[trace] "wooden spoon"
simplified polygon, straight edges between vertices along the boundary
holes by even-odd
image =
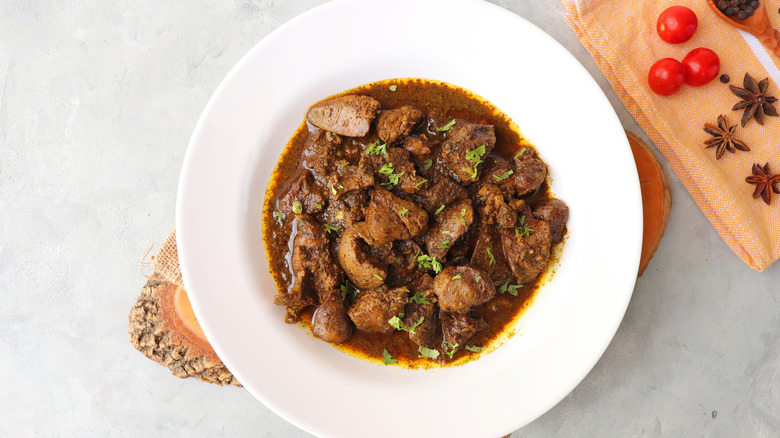
[[[765,9],[764,0],[759,0],[759,4],[752,15],[743,20],[736,19],[736,16],[729,17],[717,8],[716,2],[719,0],[706,0],[710,7],[716,14],[720,18],[738,29],[745,31],[753,35],[766,47],[778,56],[780,56],[780,32],[773,28],[770,22]]]

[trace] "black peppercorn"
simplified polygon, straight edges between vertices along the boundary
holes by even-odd
[[[722,74],[719,78],[721,83],[727,83],[730,81],[730,77],[726,74]]]

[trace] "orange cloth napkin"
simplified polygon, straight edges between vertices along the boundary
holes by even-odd
[[[564,0],[567,21],[603,72],[626,107],[667,160],[680,180],[729,247],[753,269],[763,271],[780,257],[780,195],[774,195],[770,206],[752,196],[755,186],[747,183],[744,178],[750,174],[753,163],[768,164],[773,173],[780,173],[780,117],[766,117],[763,127],[753,119],[743,128],[738,125],[736,135],[750,147],[750,152],[725,153],[721,160],[715,160],[715,148],[705,149],[704,141],[711,137],[702,129],[705,123],[717,124],[718,115],[725,115],[730,124],[739,124],[743,112],[730,109],[740,100],[718,79],[702,87],[684,86],[679,92],[669,97],[658,96],[649,89],[647,78],[649,67],[660,58],[670,57],[680,60],[691,50],[698,47],[708,47],[720,56],[721,72],[730,75],[732,85],[741,87],[746,72],[758,81],[770,76],[739,31],[719,19],[703,0]],[[675,4],[681,4],[693,10],[698,18],[698,30],[690,40],[681,44],[669,44],[660,39],[656,31],[656,22],[661,11]],[[780,21],[777,11],[779,4],[767,5],[767,11],[774,26]],[[780,85],[770,78],[769,94],[780,98]],[[773,55],[769,55],[776,66],[780,60]],[[780,101],[774,105],[780,112]]]

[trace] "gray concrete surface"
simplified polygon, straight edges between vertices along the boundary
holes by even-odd
[[[160,244],[173,225],[176,187],[185,149],[196,120],[217,84],[244,53],[277,26],[323,1],[234,0],[207,2],[138,0],[133,2],[4,0],[0,2],[0,389],[0,436],[239,436],[304,437],[309,435],[284,421],[242,389],[220,387],[172,377],[168,370],[144,358],[129,345],[126,330],[128,313],[145,279],[139,273],[139,263],[149,243]],[[606,353],[580,386],[544,416],[513,434],[514,438],[559,436],[606,437],[780,437],[780,266],[776,264],[763,273],[753,272],[726,247],[664,162],[674,199],[666,235],[644,276],[638,282],[624,321]],[[532,21],[563,44],[587,67],[609,98],[627,130],[642,133],[564,21],[559,1],[502,0],[493,2]]]

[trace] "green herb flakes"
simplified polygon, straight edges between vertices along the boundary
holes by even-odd
[[[330,233],[332,231],[338,231],[339,229],[339,227],[337,226],[333,226],[329,224],[325,224],[325,229],[327,233]]]
[[[386,154],[386,149],[387,145],[386,144],[382,144],[378,138],[377,140],[368,147],[365,151],[366,154],[370,154],[372,153],[378,155],[382,155]]]
[[[415,335],[415,329],[424,322],[424,318],[422,315],[420,318],[412,327],[406,327],[403,323],[402,318],[404,314],[402,313],[397,316],[393,316],[388,322],[391,326],[397,330],[404,331],[408,332]]]
[[[454,355],[457,351],[457,349],[459,346],[459,344],[453,344],[448,341],[445,341],[445,345],[449,346],[449,350],[444,353],[449,357],[447,358],[452,359]]]
[[[287,218],[286,217],[285,213],[284,213],[280,211],[274,211],[273,216],[277,221],[280,226],[283,225],[283,219]]]
[[[420,188],[420,186],[429,181],[426,179],[424,179],[419,182],[415,184],[416,189],[417,188]]]
[[[443,204],[435,211],[434,215],[438,215],[440,213],[444,210],[446,206]]]
[[[436,349],[430,349],[421,346],[417,348],[419,353],[418,358],[427,358],[432,359],[434,360],[438,358],[440,354],[439,351],[435,350]]]
[[[389,90],[392,92],[395,92],[397,89],[397,85],[394,84],[389,86]]]
[[[451,244],[451,239],[447,238],[449,239],[444,239],[438,246],[439,249],[445,249],[449,248],[450,242]]]
[[[378,274],[374,274],[374,275],[378,280],[383,281],[384,281],[384,278]]]
[[[401,209],[403,210],[398,211],[398,214],[403,217],[404,216],[408,213],[409,210],[406,208]]]
[[[499,176],[494,173],[493,174],[494,177],[496,181],[501,181],[505,180],[514,173],[513,170],[510,169],[500,176]]]
[[[457,274],[456,275],[452,277],[452,281],[453,280],[461,279],[463,274],[459,273]]]
[[[522,147],[513,157],[513,160],[516,160],[518,157],[523,155],[526,150],[526,147]]]
[[[471,175],[472,179],[476,179],[478,172],[478,165],[483,162],[482,157],[486,151],[486,145],[484,144],[466,153],[465,158],[473,163],[474,167]]]
[[[468,345],[464,347],[467,351],[476,353],[480,353],[484,351],[486,349],[483,347],[481,347],[473,345]]]
[[[392,175],[394,166],[392,162],[390,162],[385,164],[380,168],[378,172],[381,174],[386,175]]]
[[[348,279],[345,283],[340,286],[341,296],[342,294],[342,299],[349,299],[351,303],[355,298],[357,294],[357,291]]]
[[[431,262],[433,271],[437,274],[441,272],[442,268],[442,266],[440,262],[434,257]]]
[[[467,226],[465,217],[466,218],[467,211],[464,207],[460,212],[461,220],[464,226]]]
[[[428,159],[423,163],[422,168],[422,170],[427,170],[431,167],[433,163],[432,159]]]
[[[413,303],[422,304],[430,304],[430,302],[427,297],[423,296],[423,292],[416,292],[410,297],[409,302]]]
[[[489,266],[491,266],[495,264],[496,262],[494,255],[491,248],[489,247],[485,249],[489,257]]]
[[[440,132],[444,132],[449,130],[456,124],[456,120],[454,119],[453,119],[445,125],[441,127],[437,127],[436,130]]]
[[[383,352],[383,362],[385,365],[389,365],[394,364],[398,362],[398,359],[394,359],[387,350],[388,349],[384,349]]]
[[[509,294],[514,296],[518,296],[518,289],[519,289],[524,286],[522,284],[512,285],[508,281],[503,284],[498,289],[500,294],[503,294],[508,292]]]

